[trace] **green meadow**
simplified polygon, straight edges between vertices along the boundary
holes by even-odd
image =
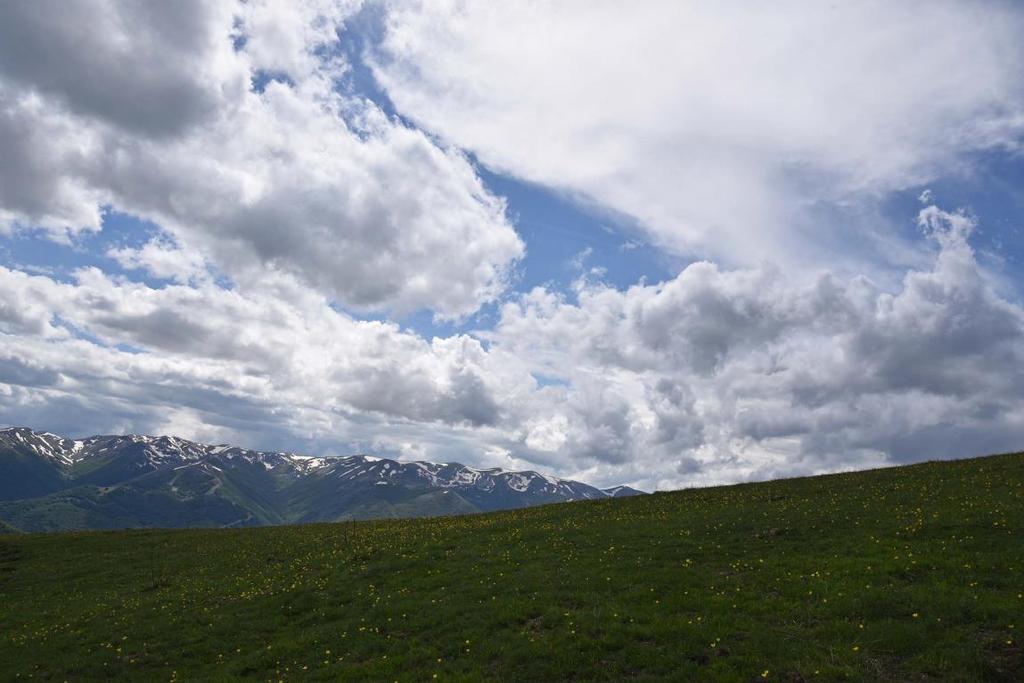
[[[1017,454],[836,475],[684,491],[460,517],[239,529],[0,535],[0,680],[299,680],[439,681],[702,680],[744,681],[879,680],[1024,680],[1024,455]]]

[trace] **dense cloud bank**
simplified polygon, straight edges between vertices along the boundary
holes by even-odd
[[[905,187],[965,161],[967,152],[1016,145],[1021,129],[1020,51],[1008,41],[1020,17],[1002,4],[973,25],[962,3],[931,3],[915,12],[880,4],[891,20],[884,31],[868,30],[866,9],[842,10],[854,27],[841,41],[827,31],[843,24],[814,9],[797,21],[784,11],[761,31],[681,6],[645,6],[622,21],[610,21],[610,6],[460,4],[375,6],[383,41],[366,55],[407,123],[343,86],[353,73],[339,42],[348,21],[367,12],[356,3],[137,4],[100,1],[0,4],[0,234],[37,235],[76,246],[114,209],[156,225],[148,243],[111,247],[105,256],[128,276],[88,266],[57,275],[11,263],[0,267],[0,421],[79,435],[100,432],[161,432],[257,447],[340,452],[363,450],[504,467],[534,466],[599,484],[631,483],[654,488],[799,474],[1016,448],[1024,423],[1024,310],[981,266],[970,245],[974,219],[927,204],[917,219],[926,243],[901,246],[913,255],[893,281],[852,275],[843,259],[802,261],[808,204]],[[572,191],[631,216],[664,248],[705,255],[665,282],[616,289],[590,273],[566,291],[552,285],[516,294],[509,283],[526,250],[502,199],[486,188],[463,148],[500,170]],[[476,332],[429,339],[387,320],[410,310],[463,321],[497,303],[496,323]],[[785,29],[820,35],[822,59],[805,65],[771,42]],[[672,26],[705,27],[701,42],[676,40]],[[637,72],[656,79],[640,92],[628,76]],[[760,81],[768,73],[791,74],[780,82]],[[675,74],[657,64],[692,64]],[[520,38],[544,26],[532,46]]]
[[[836,467],[957,455],[1016,447],[1022,425],[1021,369],[1024,351],[1024,311],[998,296],[980,269],[966,240],[973,225],[967,217],[928,207],[919,218],[939,246],[932,270],[908,273],[899,292],[884,292],[863,277],[843,281],[827,272],[798,283],[771,267],[726,272],[707,262],[692,264],[670,282],[621,291],[581,282],[576,304],[539,289],[506,308],[495,336],[520,357],[542,359],[546,371],[579,381],[579,390],[570,393],[563,448],[617,462],[676,462],[679,475],[724,480],[828,470]],[[595,438],[594,417],[612,432]]]
[[[193,431],[220,436],[279,430],[336,444],[341,433],[367,445],[441,458],[453,450],[465,459],[497,458],[504,464],[532,463],[605,481],[626,480],[664,486],[793,474],[1012,448],[1024,422],[1024,310],[1000,297],[979,267],[967,242],[971,219],[928,207],[919,220],[938,245],[931,270],[908,273],[899,292],[884,292],[863,277],[844,281],[828,273],[794,281],[774,267],[728,271],[706,262],[695,263],[667,282],[621,290],[582,280],[571,298],[540,288],[506,303],[493,331],[428,341],[388,323],[356,321],[333,310],[321,296],[287,281],[258,292],[242,293],[207,284],[152,288],[84,268],[71,283],[0,268],[0,326],[6,338],[1,360],[6,415],[31,418],[57,404],[74,404],[72,427],[117,430]]]

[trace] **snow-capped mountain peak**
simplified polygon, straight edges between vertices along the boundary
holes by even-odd
[[[13,427],[6,429],[0,430],[0,445],[9,445],[23,448],[36,455],[66,464],[70,464],[81,458],[85,446],[84,442],[65,438],[48,432],[38,432],[22,427]]]

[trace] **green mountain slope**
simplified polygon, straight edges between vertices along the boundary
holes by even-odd
[[[224,496],[199,496],[184,499],[165,490],[138,488],[126,485],[115,487],[80,486],[37,499],[0,503],[0,514],[11,524],[22,530],[34,532],[51,532],[72,529],[116,529],[165,526],[167,520],[175,520],[174,527],[210,527],[251,526],[256,524],[250,512]]]
[[[64,481],[58,469],[48,462],[30,454],[20,453],[10,449],[4,449],[0,456],[0,501],[43,496],[61,489],[64,485]]]
[[[568,680],[879,680],[1023,680],[1024,670],[1024,455],[1008,455],[849,474],[555,505],[488,514],[414,520],[361,522],[219,530],[146,531],[6,536],[0,538],[0,678],[151,680],[435,680],[553,681]]]

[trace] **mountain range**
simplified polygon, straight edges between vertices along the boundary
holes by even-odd
[[[101,436],[73,439],[21,427],[0,430],[0,528],[7,525],[23,531],[46,531],[148,527],[231,527],[384,518],[466,514],[560,502],[636,495],[642,493],[626,486],[603,489],[534,472],[473,468],[456,463],[407,462],[361,455],[317,457],[281,452],[261,452],[228,445],[207,445],[171,436]]]

